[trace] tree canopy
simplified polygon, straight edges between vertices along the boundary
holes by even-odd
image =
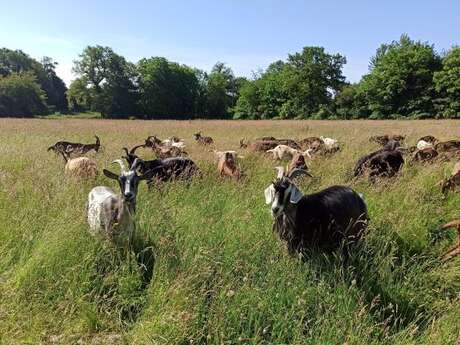
[[[0,107],[6,111],[11,116],[29,116],[36,110],[41,114],[54,111],[67,111],[66,84],[59,78],[55,72],[56,63],[50,57],[44,57],[40,62],[32,58],[20,50],[12,50],[5,48],[0,48],[0,79],[3,85],[3,92],[0,96],[1,102]],[[20,94],[30,96],[22,100],[19,96],[11,98],[11,95],[18,91],[19,85],[22,85]],[[37,85],[40,92],[36,93],[35,101],[31,102],[31,98],[32,90],[36,89]],[[6,87],[11,87],[15,90],[7,90]],[[45,108],[37,105],[42,102]],[[10,103],[17,102],[23,104]],[[39,103],[38,99],[42,99]]]
[[[229,66],[222,62],[217,62],[210,71],[205,71],[160,57],[141,58],[137,63],[130,62],[109,47],[99,46],[87,46],[74,62],[73,71],[76,77],[67,88],[55,71],[57,63],[51,57],[43,57],[39,62],[20,50],[0,49],[0,80],[3,86],[0,101],[3,116],[28,116],[34,112],[45,113],[70,110],[77,112],[89,110],[99,112],[105,117],[117,118],[136,117],[148,119],[170,118],[177,119],[211,118],[260,119],[285,119],[302,118],[325,119],[349,119],[366,118],[377,119],[400,118],[460,118],[460,46],[439,55],[432,44],[413,40],[407,35],[403,34],[398,40],[382,44],[370,60],[368,73],[363,76],[360,81],[353,84],[348,83],[342,73],[347,59],[339,53],[328,52],[321,46],[305,46],[301,51],[288,55],[286,59],[273,62],[264,70],[253,73],[252,78],[237,77]],[[24,104],[31,106],[25,110]]]

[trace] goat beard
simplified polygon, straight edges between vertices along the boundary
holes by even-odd
[[[289,252],[292,253],[298,250],[298,245],[295,236],[296,231],[295,222],[295,214],[288,214],[284,212],[274,219],[273,227],[273,231],[277,233],[280,239],[286,243],[288,247]]]

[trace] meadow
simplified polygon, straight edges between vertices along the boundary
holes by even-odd
[[[365,179],[354,180],[349,176],[358,157],[378,148],[367,139],[376,134],[405,134],[410,145],[423,135],[431,134],[443,140],[460,138],[460,121],[162,121],[74,119],[0,119],[0,344],[431,344],[460,344],[460,256],[443,264],[438,258],[456,241],[455,231],[439,231],[441,225],[460,216],[460,192],[442,195],[438,182],[450,174],[454,161],[430,165],[406,165],[395,179],[372,184]],[[248,177],[240,183],[218,178],[213,153],[195,144],[192,134],[200,130],[214,138],[216,150],[238,149],[240,139],[271,135],[299,139],[317,134],[339,139],[343,150],[329,158],[314,158],[309,165],[313,178],[302,178],[297,184],[305,194],[336,184],[350,185],[365,196],[371,220],[367,234],[345,263],[341,255],[311,252],[305,260],[290,255],[272,231],[272,220],[262,193],[275,176],[274,163],[270,156],[245,152],[240,163]],[[163,138],[175,135],[185,139],[189,155],[203,171],[203,177],[188,185],[178,182],[168,184],[160,191],[150,191],[142,184],[137,198],[136,231],[137,246],[130,251],[115,250],[110,244],[89,235],[85,217],[85,206],[88,193],[94,185],[109,185],[118,191],[117,183],[100,175],[96,181],[80,181],[64,177],[64,160],[45,149],[59,140],[94,142],[94,133],[101,138],[103,152],[88,155],[96,158],[100,167],[118,171],[110,162],[121,155],[123,146],[131,147],[153,134]],[[152,157],[151,152],[139,150],[141,157]]]

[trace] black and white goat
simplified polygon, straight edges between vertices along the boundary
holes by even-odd
[[[93,144],[88,144],[76,143],[64,141],[60,141],[49,147],[46,151],[53,151],[58,154],[58,153],[65,154],[69,158],[72,154],[79,155],[83,155],[92,150],[94,150],[96,153],[100,151],[101,145],[99,137],[95,134],[96,142]]]
[[[159,182],[166,182],[175,179],[189,180],[195,175],[199,173],[199,169],[192,159],[181,157],[175,157],[163,159],[145,160],[147,161],[141,160],[138,156],[133,153],[133,150],[129,151],[125,147],[126,156],[123,156],[131,169],[136,161],[136,169],[150,181],[147,182],[150,187],[154,179]]]
[[[278,173],[276,180],[265,190],[266,204],[271,204],[271,213],[274,219],[273,229],[278,233],[279,237],[287,243],[290,252],[301,252],[305,249],[318,247],[327,248],[335,248],[344,241],[350,243],[358,240],[367,225],[368,218],[366,205],[362,197],[350,188],[342,186],[333,186],[316,193],[304,196],[294,183],[293,179],[302,174],[312,176],[304,170],[294,169],[286,175],[283,167],[277,167]]]
[[[121,173],[118,175],[104,168],[103,172],[106,177],[117,180],[119,184],[121,193],[117,194],[111,188],[104,186],[98,186],[93,188],[88,195],[87,214],[87,220],[92,234],[100,234],[107,238],[113,242],[118,243],[125,240],[130,240],[134,230],[134,216],[136,208],[136,200],[139,182],[146,179],[146,176],[136,174],[137,160],[129,170],[121,159],[113,162],[118,163],[121,168]]]

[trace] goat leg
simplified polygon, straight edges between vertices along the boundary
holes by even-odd
[[[460,254],[460,219],[458,219],[458,220],[450,222],[446,224],[441,229],[456,228],[458,232],[458,241],[456,245],[445,253],[442,257],[441,260],[443,262],[447,261],[456,256]]]

